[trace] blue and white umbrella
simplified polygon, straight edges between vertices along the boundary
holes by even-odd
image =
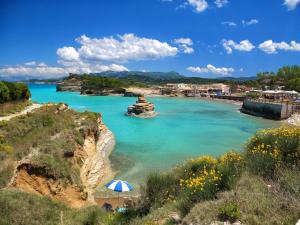
[[[132,190],[133,188],[128,182],[120,180],[113,180],[111,181],[105,185],[107,188],[112,190],[116,192],[118,192],[118,207],[119,205],[119,193],[122,192],[128,192]]]
[[[117,192],[128,192],[132,190],[133,188],[128,182],[120,180],[113,180],[111,181],[107,184],[105,185],[107,188]]]

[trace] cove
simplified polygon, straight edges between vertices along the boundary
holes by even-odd
[[[149,119],[143,119],[124,116],[128,106],[135,102],[137,98],[116,96],[82,96],[78,93],[62,92],[56,92],[56,85],[44,85],[32,84],[29,85],[32,96],[32,100],[40,103],[57,102],[62,102],[66,103],[73,109],[79,111],[86,111],[101,112],[105,123],[108,127],[116,136],[116,147],[112,154],[111,159],[114,169],[118,170],[117,178],[123,179],[135,184],[141,183],[149,172],[165,170],[189,158],[209,154],[209,155],[218,156],[230,150],[242,150],[248,139],[259,129],[278,126],[278,122],[258,118],[243,114],[239,112],[239,106],[223,103],[197,99],[187,98],[175,98],[159,97],[147,98],[156,105],[156,111],[160,113],[157,117]]]

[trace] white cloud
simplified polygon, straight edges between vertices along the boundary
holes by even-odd
[[[224,7],[225,5],[229,3],[229,1],[227,0],[217,0],[214,2],[217,7],[220,8]]]
[[[10,66],[12,67],[1,68],[0,70],[0,74],[3,75],[8,75],[12,77],[16,76],[29,75],[27,76],[40,77],[40,76],[47,77],[49,76],[54,77],[60,77],[67,74],[64,68],[58,67],[38,67],[18,66]]]
[[[195,9],[195,12],[200,13],[204,11],[208,8],[208,2],[207,4],[206,0],[187,0],[186,3],[187,4],[191,6]]]
[[[231,21],[225,21],[220,24],[224,25],[233,26],[237,26],[237,24],[235,22]]]
[[[273,54],[277,53],[277,50],[294,51],[300,51],[300,43],[295,42],[297,41],[291,41],[290,43],[282,42],[273,42],[272,40],[268,40],[266,41],[265,41],[259,45],[259,48],[263,51],[269,54]]]
[[[242,24],[247,25],[252,25],[257,24],[260,22],[256,19],[250,19],[249,21],[243,20],[242,19]]]
[[[93,65],[89,64],[87,64],[84,66],[60,67],[42,66],[28,67],[30,66],[12,66],[4,68],[0,68],[0,74],[3,75],[11,77],[20,76],[27,76],[41,78],[50,78],[66,76],[69,73],[93,73],[107,71],[109,70],[114,71],[127,71],[129,70],[125,67],[121,65],[114,64],[106,65],[97,64]]]
[[[191,46],[193,45],[193,43],[192,39],[188,38],[177,38],[179,39],[174,39],[174,43],[176,43],[183,52],[187,54],[190,54],[194,52],[194,50]]]
[[[39,63],[35,61],[28,61],[30,62],[25,62],[24,65],[27,66],[37,66],[41,67],[48,66],[43,62],[41,62]]]
[[[248,40],[244,40],[239,43],[237,43],[232,40],[228,40],[224,39],[223,41],[222,39],[222,44],[225,49],[227,52],[227,54],[231,54],[233,50],[249,52],[253,50],[256,47]]]
[[[125,35],[120,35],[116,38],[111,36],[112,37],[96,38],[91,38],[83,35],[75,40],[82,46],[78,49],[71,47],[64,47],[57,50],[57,54],[58,54],[61,60],[66,61],[101,61],[122,62],[126,62],[130,60],[145,60],[161,58],[171,56],[175,56],[178,52],[177,48],[169,45],[168,43],[159,41],[154,39],[144,38],[139,37],[133,34],[123,34]]]
[[[300,0],[284,0],[284,4],[288,9],[289,10],[294,10],[300,2]]]
[[[68,61],[79,61],[80,59],[79,53],[77,51],[74,47],[65,47],[57,49],[57,52],[56,52],[58,56],[59,56],[61,60]]]
[[[132,60],[150,60],[173,56],[179,53],[179,48],[169,45],[168,43],[153,39],[139,37],[133,34],[125,34],[115,37],[91,38],[83,35],[75,40],[81,45],[77,48],[70,46],[66,46],[57,49],[58,63],[62,66],[48,66],[44,63],[39,63],[35,61],[27,62],[21,66],[19,65],[2,68],[0,68],[0,75],[18,76],[21,75],[49,77],[58,77],[66,75],[69,73],[92,73],[101,72],[109,70],[116,71],[128,71],[128,68],[119,64]],[[179,47],[186,53],[193,53],[192,40],[188,39],[177,39],[178,43],[182,42]]]
[[[29,66],[35,66],[36,64],[36,62],[35,61],[32,61],[24,63],[24,65]]]
[[[185,68],[189,71],[196,73],[211,73],[219,75],[229,75],[234,72],[234,69],[232,68],[222,67],[218,68],[210,64],[209,64],[205,67],[195,67],[191,66],[187,68]]]

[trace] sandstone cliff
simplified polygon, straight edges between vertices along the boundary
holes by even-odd
[[[41,128],[41,134],[45,130],[49,137],[42,137],[45,139],[41,143],[33,144],[29,143],[28,150],[24,145],[24,149],[19,148],[17,141],[9,143],[10,137],[7,138],[9,144],[18,151],[15,158],[12,154],[8,154],[4,161],[14,168],[10,180],[5,188],[16,188],[24,191],[50,197],[51,198],[63,202],[72,207],[76,208],[88,205],[94,203],[94,192],[96,187],[108,179],[112,174],[108,157],[114,147],[115,143],[114,134],[104,125],[100,114],[88,113],[78,113],[70,109],[65,105],[61,104],[57,105],[45,106],[30,116],[33,118],[48,115],[47,122],[51,118],[57,119],[62,130],[60,119],[64,121],[68,119],[64,131],[58,129],[55,123]],[[16,118],[10,125],[15,126],[22,118]],[[3,173],[10,173],[0,166],[0,179]],[[23,154],[26,149],[27,153],[19,161],[17,155]],[[32,118],[25,117],[21,120],[31,120]],[[60,131],[50,135],[52,131]],[[21,142],[23,137],[18,137]],[[23,140],[24,143],[29,140]],[[3,133],[5,136],[5,128]],[[33,131],[34,135],[37,132]]]

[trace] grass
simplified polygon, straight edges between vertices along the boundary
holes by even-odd
[[[260,224],[264,225],[295,224],[299,218],[300,214],[299,207],[300,209],[300,199],[294,195],[286,193],[279,189],[278,188],[278,184],[271,182],[267,183],[260,177],[245,173],[241,178],[234,189],[231,191],[220,193],[217,200],[202,202],[197,204],[184,219],[184,224],[211,224],[211,222],[220,220],[218,209],[224,207],[233,200],[239,209],[240,214],[239,219],[243,224],[252,225]],[[268,184],[272,186],[270,189],[267,185]]]
[[[209,224],[214,221],[227,219],[232,221],[239,219],[246,224],[294,224],[300,216],[300,196],[300,156],[299,152],[300,146],[300,128],[290,127],[261,130],[250,140],[243,154],[229,152],[217,159],[210,156],[204,156],[190,160],[166,173],[151,174],[147,179],[138,205],[132,211],[130,221],[143,221],[143,218],[155,217],[156,211],[173,202],[177,212],[187,220],[186,224]],[[168,219],[167,223],[175,223]]]
[[[22,101],[16,101],[4,103],[0,104],[0,116],[5,116],[19,112],[23,110],[28,106],[32,104],[30,101],[26,100]]]
[[[109,215],[103,211],[98,207],[94,206],[81,209],[71,209],[60,203],[41,196],[26,193],[15,190],[0,190],[0,225],[19,225],[23,224],[30,225],[52,225],[56,224],[63,225],[107,225],[109,221]]]
[[[70,182],[74,184],[80,185],[79,173],[80,161],[76,162],[76,157],[67,157],[74,154],[75,149],[83,145],[85,135],[92,133],[97,135],[97,114],[87,112],[81,113],[69,110],[57,112],[57,105],[45,106],[37,110],[33,113],[29,113],[26,115],[11,119],[10,121],[0,123],[0,188],[6,185],[11,177],[7,175],[12,173],[12,163],[19,160],[35,151],[31,160],[33,165],[43,169],[48,173],[61,180]]]

